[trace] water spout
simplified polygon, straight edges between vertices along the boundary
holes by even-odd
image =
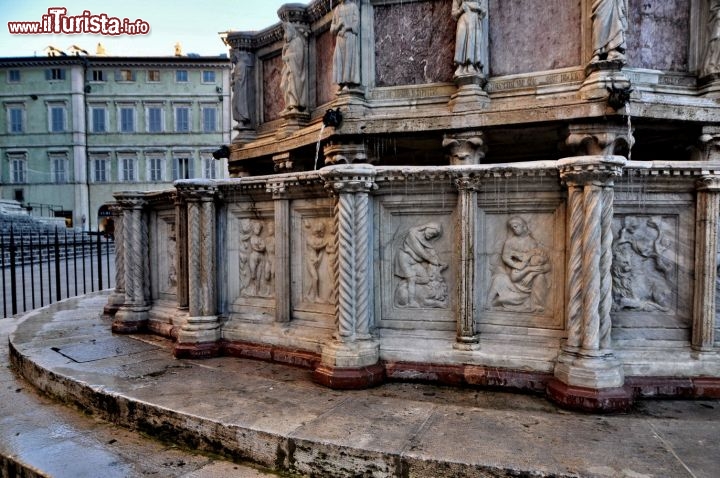
[[[316,151],[314,165],[314,170],[317,170],[317,164],[319,155],[320,147],[324,130],[326,126],[325,122],[323,121],[318,137],[317,143],[316,146]]]
[[[341,124],[342,120],[342,115],[339,109],[335,110],[331,109],[328,109],[323,117],[322,121],[324,126],[330,126],[336,128]]]

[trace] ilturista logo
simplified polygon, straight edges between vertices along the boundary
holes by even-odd
[[[85,9],[81,15],[68,15],[66,7],[52,7],[47,9],[47,14],[43,15],[40,21],[18,21],[8,22],[8,30],[10,34],[94,34],[111,36],[126,35],[144,35],[150,32],[150,24],[142,19],[133,20],[111,16],[105,13],[95,14]]]

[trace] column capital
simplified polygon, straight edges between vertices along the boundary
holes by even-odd
[[[332,194],[357,193],[363,192],[367,193],[378,188],[375,182],[376,170],[373,166],[367,165],[348,165],[346,166],[338,166],[324,169],[321,174],[325,184],[325,188]]]
[[[287,185],[285,181],[281,180],[269,180],[266,184],[266,192],[273,195],[273,199],[282,199],[286,196],[287,192]]]
[[[484,135],[481,131],[469,131],[453,134],[446,134],[443,139],[442,146],[447,150],[451,165],[457,165],[480,164],[484,158],[488,148],[485,142]]]
[[[565,145],[574,153],[578,155],[616,155],[620,152],[630,151],[635,141],[631,130],[628,129],[627,125],[618,124],[596,123],[589,124],[572,124],[568,127]]]
[[[218,189],[215,183],[211,181],[205,181],[193,180],[192,182],[180,181],[175,184],[179,197],[189,202],[207,202],[215,200],[218,193]]]
[[[697,190],[705,192],[713,192],[715,193],[720,192],[720,175],[711,174],[707,174],[702,176],[696,183]]]
[[[454,178],[453,182],[458,190],[458,191],[462,191],[475,192],[481,190],[481,179],[477,177],[468,175],[464,173]]]
[[[603,186],[607,186],[612,185],[613,180],[621,175],[623,166],[627,163],[626,158],[619,156],[579,156],[559,160],[557,164],[560,174],[561,179],[566,183],[570,185],[582,185],[593,184]]]
[[[345,164],[349,165],[355,163],[370,163],[364,143],[341,143],[332,141],[323,147],[323,152],[326,165]]]
[[[702,133],[699,139],[702,160],[707,161],[716,161],[720,160],[720,126],[704,126],[702,129]]]
[[[117,205],[124,210],[141,209],[147,205],[147,201],[144,193],[134,192],[119,192],[114,194]]]

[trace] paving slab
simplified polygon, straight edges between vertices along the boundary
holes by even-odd
[[[122,432],[133,438],[140,432],[171,441],[179,447],[224,456],[228,462],[191,454],[176,476],[244,476],[231,461],[252,462],[274,472],[301,476],[356,477],[502,477],[506,476],[599,477],[716,477],[720,464],[720,401],[641,401],[631,413],[610,416],[572,413],[559,409],[541,397],[412,383],[390,383],[365,391],[334,391],[312,383],[309,370],[231,357],[205,360],[179,360],[172,357],[170,341],[154,336],[118,336],[111,334],[109,322],[99,316],[107,295],[93,294],[28,314],[20,322],[10,340],[12,362],[31,384],[56,399],[128,428]],[[69,430],[49,419],[45,432],[27,434],[27,444],[38,446],[56,435],[58,441],[50,441],[52,464],[61,463],[65,446],[99,447],[96,466],[110,466],[107,444],[96,429]],[[0,387],[13,394],[13,381],[0,374]],[[33,456],[34,461],[48,469],[52,465]],[[139,465],[127,460],[118,462],[126,467]],[[180,458],[165,461],[171,465],[185,456],[178,450]]]

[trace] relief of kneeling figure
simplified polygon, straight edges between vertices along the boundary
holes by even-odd
[[[441,263],[439,256],[435,248],[431,243],[442,235],[442,226],[438,223],[431,222],[426,224],[410,228],[405,235],[402,244],[397,251],[394,262],[394,274],[401,279],[395,290],[394,302],[396,307],[431,308],[444,308],[448,306],[448,287],[442,273],[449,265]]]

